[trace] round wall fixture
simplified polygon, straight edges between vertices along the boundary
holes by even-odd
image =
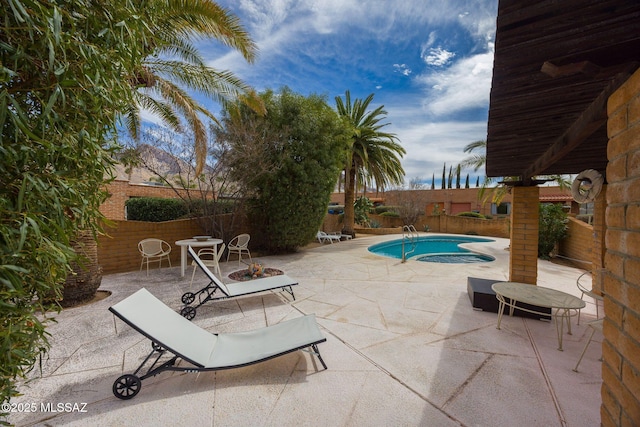
[[[588,169],[581,172],[575,179],[572,185],[572,195],[575,201],[579,203],[588,203],[594,201],[597,196],[601,191],[604,180],[601,174],[595,170],[591,169]]]

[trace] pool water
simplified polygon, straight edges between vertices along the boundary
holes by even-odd
[[[480,242],[492,242],[493,240],[485,238],[462,236],[422,236],[418,238],[415,250],[407,257],[424,262],[455,263],[466,263],[489,262],[496,259],[490,256],[479,254],[460,247],[458,246],[463,243]],[[400,259],[402,258],[402,238],[370,246],[368,250],[373,253],[379,255]],[[411,248],[411,243],[405,242],[405,250],[408,252]]]

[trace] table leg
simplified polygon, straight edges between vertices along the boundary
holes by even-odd
[[[509,316],[512,317],[513,317],[514,312],[517,302],[515,299],[511,299],[510,304]]]
[[[219,275],[217,276],[221,276],[221,271],[219,265],[219,258],[217,250],[218,250],[218,246],[217,244],[213,246],[214,252],[214,271]]]
[[[181,246],[181,277],[184,277],[185,275],[187,259],[187,250],[188,250],[187,246]]]
[[[503,298],[502,296],[497,294],[497,299],[499,300],[498,319],[497,325],[497,329],[500,329],[501,321],[503,315],[505,303]]]
[[[562,310],[558,308],[554,316],[554,320],[555,320],[559,346],[558,349],[559,351],[563,351],[563,334],[565,318],[567,318],[568,322],[568,310],[566,309]],[[560,319],[557,318],[560,317]],[[558,323],[559,320],[559,325]]]

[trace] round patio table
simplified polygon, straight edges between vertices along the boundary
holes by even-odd
[[[217,246],[222,243],[223,243],[223,239],[212,238],[205,240],[198,240],[193,238],[180,240],[175,242],[175,244],[181,247],[181,277],[184,277],[185,275],[187,260],[187,252],[189,246],[196,248],[208,247],[212,247],[217,255]],[[217,257],[218,256],[214,257],[215,261],[215,269],[218,274],[220,274],[220,269],[217,261]]]
[[[580,309],[584,308],[586,304],[583,300],[573,295],[553,289],[529,284],[514,282],[500,282],[492,284],[492,288],[499,302],[497,330],[500,326],[505,306],[510,307],[510,316],[512,316],[515,308],[524,311],[545,316],[549,314],[518,306],[518,302],[532,305],[543,308],[550,308],[556,325],[559,346],[558,350],[562,351],[562,342],[564,323],[566,319],[568,330],[568,334],[571,334],[571,328],[570,319],[572,315],[576,315]]]

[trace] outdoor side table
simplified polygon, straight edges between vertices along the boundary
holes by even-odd
[[[557,290],[529,284],[514,282],[501,282],[491,285],[499,302],[497,330],[500,326],[505,306],[510,307],[510,316],[515,308],[537,314],[546,314],[522,307],[522,304],[518,305],[518,303],[523,303],[551,309],[552,315],[555,321],[559,347],[558,350],[562,351],[562,345],[564,322],[567,321],[568,334],[571,334],[571,330],[570,317],[577,314],[579,310],[585,307],[586,303],[576,296]]]
[[[181,277],[185,276],[186,267],[187,263],[187,256],[188,246],[196,248],[209,247],[213,247],[217,255],[217,246],[222,243],[223,243],[223,239],[212,238],[205,240],[199,240],[192,238],[191,239],[187,239],[176,241],[175,244],[181,247]],[[219,265],[217,268],[219,274]]]

